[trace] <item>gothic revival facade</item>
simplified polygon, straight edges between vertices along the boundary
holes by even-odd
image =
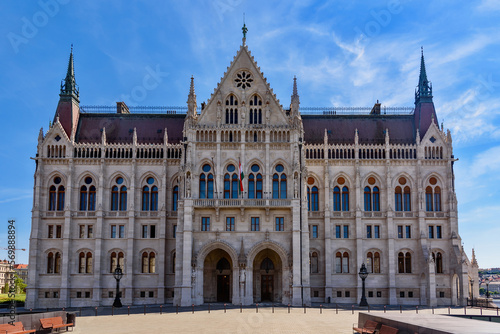
[[[454,187],[452,139],[449,131],[440,130],[422,55],[414,108],[382,108],[379,103],[362,113],[338,108],[302,113],[295,79],[289,108],[283,108],[249,51],[245,40],[208,101],[198,108],[192,79],[186,108],[130,108],[118,101],[116,109],[80,106],[71,52],[66,78],[63,82],[54,121],[47,132],[40,130],[37,149],[26,308],[111,305],[115,296],[114,269],[122,267],[121,294],[123,304],[171,303],[183,306],[213,302],[244,304],[269,302],[299,305],[317,303],[357,303],[361,295],[360,267],[364,262],[370,274],[366,282],[369,304],[438,305],[461,305],[470,294],[470,279],[477,279],[477,262],[468,260],[458,235],[457,204]]]

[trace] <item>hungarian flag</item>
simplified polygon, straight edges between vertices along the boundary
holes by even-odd
[[[240,159],[239,161],[239,182],[240,184],[239,189],[239,193],[243,192],[244,188],[243,187],[243,183],[244,175]]]

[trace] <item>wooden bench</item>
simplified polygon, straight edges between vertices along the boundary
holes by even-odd
[[[73,323],[63,323],[62,317],[51,317],[53,318],[48,318],[40,319],[41,325],[43,329],[57,329],[61,328],[66,327],[66,331],[69,326],[73,327]]]
[[[16,334],[33,333],[37,331],[35,330],[25,330],[23,325],[22,322],[15,322],[13,325],[8,323],[6,324],[0,324],[0,334]]]
[[[399,330],[397,328],[389,327],[391,326],[382,325],[378,333],[379,334],[397,334]]]
[[[369,320],[367,320],[363,326],[364,327],[359,328],[357,327],[353,327],[353,331],[360,332],[358,333],[365,334],[373,334],[377,328],[380,324],[377,322]]]

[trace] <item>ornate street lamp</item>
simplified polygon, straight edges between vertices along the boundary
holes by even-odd
[[[120,299],[119,282],[123,275],[122,269],[121,269],[119,263],[114,271],[113,276],[116,280],[116,294],[115,299],[113,305],[115,307],[122,307],[122,304]]]
[[[368,276],[368,272],[366,267],[364,263],[363,263],[361,267],[359,272],[359,276],[362,280],[362,293],[361,300],[359,306],[368,306],[367,300],[365,294],[365,280]]]

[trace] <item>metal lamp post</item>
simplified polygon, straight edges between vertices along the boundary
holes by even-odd
[[[359,276],[362,280],[362,293],[361,300],[359,306],[368,306],[368,304],[365,293],[365,280],[368,276],[368,272],[366,267],[364,263],[363,263],[361,267],[359,272]]]
[[[122,304],[120,299],[119,282],[123,275],[122,269],[121,269],[119,263],[114,271],[113,276],[116,280],[116,294],[115,299],[113,305],[115,307],[122,307]]]

